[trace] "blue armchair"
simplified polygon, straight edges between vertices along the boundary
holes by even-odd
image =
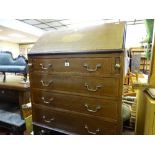
[[[6,72],[15,73],[22,73],[24,75],[24,79],[25,81],[27,80],[28,66],[27,64],[28,62],[24,56],[18,56],[18,57],[14,59],[12,56],[12,53],[7,51],[3,52],[0,52],[0,73],[1,71],[4,75],[3,82],[5,82],[6,78],[6,74],[5,74]]]

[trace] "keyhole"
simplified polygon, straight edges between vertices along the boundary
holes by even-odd
[[[65,64],[66,67],[70,66],[70,64],[66,59]]]

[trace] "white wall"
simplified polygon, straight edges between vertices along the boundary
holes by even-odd
[[[126,43],[126,48],[137,47],[141,46],[141,45],[140,41],[144,40],[146,37],[146,29],[144,24],[138,24],[136,25],[129,25],[127,26]],[[24,47],[24,44],[23,46],[15,43],[8,42],[2,41],[0,39],[0,51],[4,50],[11,51],[13,53],[13,57],[17,57],[20,54],[22,54],[27,57],[27,48]],[[33,46],[29,47],[30,48]],[[25,51],[26,49],[26,53]]]
[[[145,25],[143,24],[137,24],[135,25],[129,25],[127,26],[126,41],[126,48],[136,47],[140,47],[142,44],[140,43],[141,41],[146,39],[146,34],[147,36]]]
[[[25,44],[20,45],[22,44],[19,45],[20,55],[22,55],[27,58],[27,55],[28,53],[34,45],[35,44],[27,44],[23,45]]]
[[[9,42],[1,41],[0,39],[0,51],[8,51],[12,52],[14,58],[18,56],[19,54],[19,44]]]

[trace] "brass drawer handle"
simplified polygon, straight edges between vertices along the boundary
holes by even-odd
[[[120,64],[115,64],[115,68],[118,69],[120,69]]]
[[[50,132],[46,130],[42,129],[43,130],[39,131],[39,135],[46,135],[50,134]]]
[[[56,119],[52,118],[48,120],[47,120],[45,116],[41,117],[43,118],[44,122],[49,123],[50,123]]]
[[[42,129],[39,133],[41,135],[46,133],[45,130]]]
[[[84,63],[83,66],[87,68],[85,69],[90,72],[94,72],[97,71],[98,68],[101,68],[101,64],[97,64],[95,69],[92,69],[88,67],[90,66],[86,63]]]
[[[45,83],[43,80],[39,81],[43,84],[41,85],[44,86],[48,87],[53,81],[52,80],[48,83]]]
[[[54,99],[55,98],[52,98],[48,101],[46,101],[44,97],[42,97],[42,101],[46,104],[50,104]]]
[[[96,131],[97,132],[94,132],[90,131],[87,125],[85,125],[85,129],[86,129],[88,133],[95,135],[99,132],[100,132],[100,131],[99,127]]]
[[[89,109],[89,108],[88,104],[85,104],[85,106],[87,109],[87,111],[95,113],[96,112],[101,109],[101,106],[98,105],[95,110]]]
[[[41,68],[44,70],[48,70],[52,65],[53,64],[48,64],[48,66],[46,67],[42,64],[40,64]]]
[[[96,92],[98,89],[99,88],[103,87],[101,86],[103,85],[97,85],[95,89],[91,88],[90,89],[87,83],[85,83],[85,87],[86,87],[88,91]]]

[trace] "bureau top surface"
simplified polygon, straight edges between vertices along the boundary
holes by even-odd
[[[6,89],[4,90],[8,90],[23,91],[29,91],[30,88],[29,83],[21,83],[21,81],[20,81],[16,78],[17,79],[13,78],[15,79],[10,79],[10,78],[5,81],[7,82],[4,82],[0,81],[0,91],[2,88],[2,90]]]
[[[57,54],[84,53],[90,52],[91,53],[102,52],[119,51],[123,51],[124,47],[125,25],[124,21],[119,23],[108,23],[96,26],[78,29],[78,30],[73,29],[69,29],[58,31],[49,32],[43,35],[36,43],[32,49],[29,53],[29,55],[38,54]]]

